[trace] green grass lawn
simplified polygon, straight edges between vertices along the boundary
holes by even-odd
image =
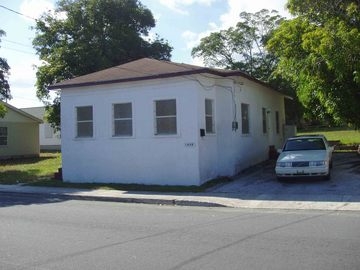
[[[47,153],[41,153],[39,158],[29,158],[6,160],[0,160],[0,184],[32,183],[42,180],[48,180],[52,179],[55,172],[57,172],[58,168],[61,167],[61,154],[54,152]]]
[[[330,141],[340,141],[341,144],[348,145],[359,145],[360,143],[360,131],[354,130],[341,130],[335,129],[333,130],[317,130],[302,132],[303,131],[298,132],[298,135],[315,134],[322,134]]]

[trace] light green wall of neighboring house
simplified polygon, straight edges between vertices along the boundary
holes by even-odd
[[[7,133],[5,141],[3,137],[2,143],[0,143],[0,159],[18,157],[39,156],[40,151],[39,138],[39,125],[41,122],[41,120],[31,116],[22,111],[11,106],[7,104],[4,105],[7,107],[7,112],[4,118],[0,118],[0,127],[6,128]],[[7,143],[4,146],[4,141]]]

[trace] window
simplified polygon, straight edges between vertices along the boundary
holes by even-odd
[[[7,144],[8,131],[7,127],[0,127],[0,146],[6,146]]]
[[[130,103],[122,103],[120,104],[114,104],[113,107],[113,135],[114,137],[121,136],[131,136],[133,135],[132,114],[132,104]]]
[[[214,113],[213,100],[207,99],[205,99],[205,113],[206,129],[206,133],[211,134],[215,133],[214,117]]]
[[[267,129],[266,116],[267,118],[266,109],[264,108],[262,108],[262,121],[263,133],[265,134],[267,133]]]
[[[242,128],[242,134],[248,134],[250,133],[249,128],[249,105],[247,104],[242,103],[241,106],[241,110]]]
[[[93,107],[91,106],[84,106],[82,107],[78,107],[76,108],[77,114],[77,137],[80,138],[93,137]]]
[[[276,120],[275,118],[276,122],[276,133],[279,134],[280,132],[280,126],[279,117],[279,113],[277,110],[275,116]]]
[[[177,134],[177,127],[176,104],[176,100],[174,99],[171,99],[167,100],[159,100],[155,101],[155,135],[170,135]]]

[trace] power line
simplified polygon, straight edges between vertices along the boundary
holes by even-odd
[[[10,48],[5,46],[1,46],[1,48],[5,49],[19,52],[32,55],[35,55],[35,53],[28,52],[16,49]]]
[[[9,43],[12,43],[18,45],[29,48],[32,48],[32,46],[22,43],[9,40],[5,39],[3,39],[1,40]]]
[[[23,16],[36,21],[36,19],[30,16],[26,15],[14,10],[9,8],[2,5],[0,5],[0,7],[5,9],[16,14]]]

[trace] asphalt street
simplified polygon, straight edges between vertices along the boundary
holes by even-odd
[[[240,269],[303,269],[323,269],[330,270],[347,269],[358,270],[360,265],[360,212],[352,211],[312,211],[264,210],[220,208],[164,206],[87,201],[76,201],[49,197],[19,196],[15,198],[10,194],[0,194],[0,269],[6,270],[23,269],[31,270],[76,269]]]

